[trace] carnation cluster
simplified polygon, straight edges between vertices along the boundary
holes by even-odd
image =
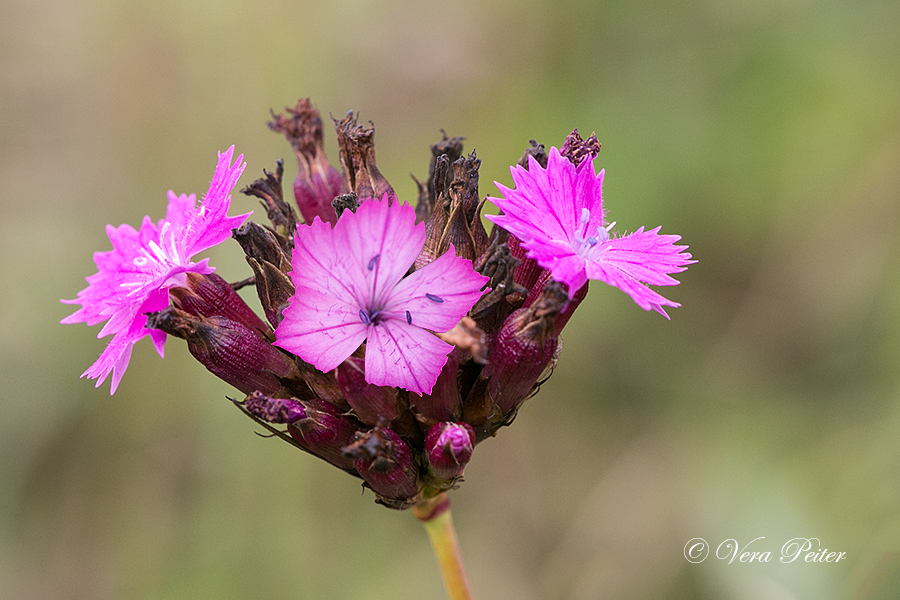
[[[353,113],[334,121],[340,153],[338,171],[324,154],[322,117],[307,98],[273,118],[269,128],[284,135],[295,151],[299,169],[293,184],[294,206],[283,198],[283,163],[240,191],[259,199],[267,215],[265,225],[247,220],[248,214],[229,216],[232,192],[244,168],[241,155],[233,161],[233,147],[221,153],[209,189],[198,204],[195,196],[169,193],[166,217],[155,223],[146,216],[140,228],[107,226],[112,250],[94,254],[97,269],[76,299],[62,302],[81,306],[62,323],[105,324],[97,337],[113,336],[98,360],[82,374],[101,383],[112,374],[110,393],[114,393],[127,367],[133,345],[148,335],[161,356],[167,336],[181,338],[199,363],[244,394],[232,402],[269,432],[361,479],[383,505],[399,509],[415,505],[457,486],[477,444],[512,422],[523,402],[532,395],[559,358],[559,335],[587,293],[589,280],[598,280],[622,289],[642,308],[668,316],[663,308],[680,306],[647,286],[677,285],[672,277],[693,262],[676,235],[661,235],[658,228],[617,236],[602,203],[603,171],[595,172],[594,161],[601,147],[593,135],[584,140],[576,131],[548,152],[534,140],[511,170],[514,188],[497,184],[500,197],[484,197],[479,190],[479,161],[474,152],[464,154],[461,137],[444,138],[432,146],[427,178],[418,182],[418,197],[403,204],[376,165],[373,127],[360,125]],[[234,285],[217,276],[207,260],[192,261],[197,254],[231,237],[242,249],[253,275]],[[255,287],[264,315],[257,315],[237,293],[243,287]],[[485,230],[481,212],[487,200],[503,212],[487,216],[494,226]]]

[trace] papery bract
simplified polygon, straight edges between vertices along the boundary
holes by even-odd
[[[551,272],[553,278],[567,285],[570,298],[590,279],[599,280],[623,290],[643,309],[656,311],[669,318],[662,306],[680,307],[651,289],[647,285],[677,285],[678,281],[669,275],[683,271],[693,262],[684,245],[675,245],[681,236],[659,234],[659,227],[645,232],[643,226],[633,233],[618,237],[610,236],[609,231],[614,224],[605,224],[602,200],[603,169],[595,175],[592,159],[586,158],[577,166],[562,156],[556,148],[551,148],[546,169],[542,168],[533,157],[529,157],[528,170],[518,165],[511,168],[515,190],[496,183],[504,198],[487,198],[504,212],[500,215],[487,215],[488,219],[518,237],[532,259]]]
[[[98,388],[112,372],[110,394],[114,393],[128,365],[133,345],[144,336],[150,336],[161,357],[166,334],[161,331],[146,329],[146,313],[160,311],[169,305],[168,289],[173,286],[185,286],[187,272],[208,274],[214,271],[206,258],[196,263],[190,260],[197,254],[229,238],[232,229],[239,226],[250,213],[233,217],[227,215],[230,205],[230,194],[245,166],[240,155],[232,165],[233,146],[219,155],[214,177],[203,200],[198,207],[195,195],[176,195],[169,190],[166,217],[155,224],[148,216],[144,218],[138,231],[126,224],[116,227],[108,225],[106,230],[113,250],[93,254],[99,272],[85,278],[89,285],[79,292],[75,300],[61,300],[67,304],[78,304],[82,307],[60,322],[93,325],[107,321],[97,337],[114,336],[98,359],[81,376],[97,379]]]
[[[292,262],[292,278],[296,291],[276,332],[277,344],[327,373],[352,355],[365,340],[365,380],[373,385],[401,387],[416,393],[430,392],[452,347],[432,334],[449,330],[464,316],[481,295],[488,278],[475,273],[471,261],[456,257],[452,249],[429,264],[404,278],[425,243],[425,225],[415,225],[415,210],[409,206],[391,202],[386,194],[381,201],[370,199],[362,202],[356,212],[345,211],[333,228],[316,217],[311,225],[297,225]]]

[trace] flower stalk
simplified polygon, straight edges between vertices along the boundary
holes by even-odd
[[[415,506],[413,510],[416,517],[424,525],[439,564],[446,590],[450,600],[474,600],[468,581],[450,511],[449,500],[444,492]]]

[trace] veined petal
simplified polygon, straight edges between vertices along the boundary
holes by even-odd
[[[366,346],[365,369],[365,379],[369,384],[387,386],[397,386],[419,394],[430,393],[453,346],[441,340],[425,330],[394,319],[387,319],[377,326],[371,328]]]
[[[487,278],[475,273],[470,261],[459,258],[451,251],[407,278],[402,280],[424,245],[424,226],[415,224],[415,213],[413,207],[394,204],[386,196],[382,201],[370,200],[360,205],[356,213],[345,210],[333,229],[316,218],[311,225],[299,225],[296,232],[291,275],[296,291],[276,332],[277,345],[296,354],[323,371],[332,370],[352,354],[366,338],[366,381],[376,385],[399,386],[417,392],[431,389],[452,347],[428,332],[423,327],[446,331],[456,324],[480,296]]]
[[[362,322],[359,315],[360,307],[353,301],[347,302],[337,298],[332,294],[306,287],[298,287],[284,312],[284,317],[275,332],[277,340],[274,344],[297,355],[323,372],[327,372],[335,368],[355,351],[366,338],[367,325]]]
[[[309,286],[309,282],[315,282],[318,291],[342,302],[354,302],[358,309],[366,305],[368,300],[368,288],[363,269],[353,255],[348,253],[331,226],[316,217],[311,224],[297,224],[295,236],[295,245],[292,255],[292,279],[296,288]]]
[[[381,201],[371,200],[362,203],[355,213],[345,212],[336,224],[334,232],[335,244],[340,247],[341,254],[351,257],[358,265],[368,284],[368,305],[382,308],[390,291],[405,274],[413,263],[424,245],[426,233],[424,224],[415,225],[415,209],[408,205],[390,205],[390,198],[386,194]]]
[[[473,270],[471,261],[456,256],[452,243],[448,251],[424,267],[412,273],[397,284],[390,293],[384,309],[389,315],[401,321],[406,319],[408,323],[437,332],[444,332],[454,327],[483,294],[482,289],[490,279],[477,273]]]

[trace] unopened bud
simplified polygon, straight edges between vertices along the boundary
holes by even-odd
[[[298,162],[298,173],[294,183],[294,195],[301,214],[305,221],[311,223],[317,215],[324,222],[334,223],[338,220],[331,204],[332,199],[340,193],[341,175],[329,162],[325,154],[323,142],[323,124],[319,113],[308,98],[299,100],[295,108],[286,108],[287,116],[273,114],[274,121],[269,123],[270,128],[285,135],[295,151]]]
[[[354,472],[353,458],[344,454],[343,449],[350,444],[363,426],[360,422],[350,416],[342,414],[335,406],[321,399],[299,400],[303,410],[303,417],[288,424],[288,432],[299,445],[312,453],[343,469]]]
[[[556,318],[568,303],[568,296],[563,285],[552,281],[544,289],[538,300],[531,307],[518,309],[510,315],[498,332],[492,345],[488,362],[464,404],[464,420],[474,426],[479,440],[493,433],[514,416],[516,410],[532,392],[542,374],[553,361],[558,345],[558,332],[555,326]]]
[[[433,479],[443,482],[451,483],[462,475],[465,467],[471,457],[475,443],[475,433],[471,426],[466,423],[443,422],[434,424],[426,436],[425,451],[429,468],[429,474]]]
[[[360,358],[350,357],[338,366],[336,370],[337,382],[344,398],[361,421],[371,426],[376,426],[383,418],[388,424],[399,416],[406,409],[399,397],[398,388],[389,386],[379,386],[367,383],[365,379],[364,360]]]
[[[439,374],[430,394],[419,395],[415,394],[410,394],[410,402],[415,408],[419,419],[425,423],[454,420],[460,416],[461,402],[458,382],[459,364],[459,350],[455,347],[447,356],[447,361]]]
[[[285,384],[299,383],[299,372],[295,363],[278,349],[273,346],[257,332],[249,329],[242,323],[218,316],[199,317],[173,307],[168,307],[162,311],[148,314],[147,328],[156,329],[186,340],[191,354],[213,374],[246,394],[258,391],[275,396]]]
[[[361,202],[369,198],[382,199],[387,193],[389,202],[396,201],[396,195],[393,189],[377,168],[375,156],[374,135],[374,126],[366,127],[358,125],[356,116],[351,111],[341,120],[333,119],[337,133],[338,144],[340,149],[340,162],[342,169],[342,180],[339,194],[356,193]]]
[[[360,475],[377,495],[382,503],[395,508],[402,508],[416,502],[420,489],[417,467],[409,447],[396,433],[385,427],[377,427],[369,431],[358,433],[354,441],[345,450],[345,454],[354,459],[354,465]]]
[[[228,282],[215,273],[205,275],[191,272],[186,274],[188,287],[172,287],[169,294],[174,298],[176,306],[188,313],[201,317],[219,317],[238,322],[250,330],[259,332],[262,336],[269,336],[271,331],[268,325],[260,319]]]

